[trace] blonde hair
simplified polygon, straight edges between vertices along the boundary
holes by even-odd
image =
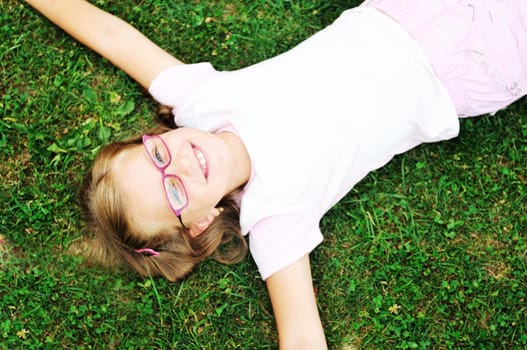
[[[229,264],[241,261],[247,253],[247,243],[241,234],[239,223],[239,209],[232,193],[224,197],[217,206],[222,208],[220,216],[213,221],[207,230],[193,238],[186,229],[178,228],[171,232],[159,232],[155,234],[143,235],[133,227],[112,174],[113,161],[123,151],[141,144],[141,138],[137,137],[126,141],[116,142],[105,146],[99,153],[85,176],[80,192],[80,203],[88,230],[95,235],[96,248],[91,250],[90,255],[105,265],[127,265],[142,275],[160,276],[172,281],[180,280],[187,276],[198,263],[210,257],[220,262]],[[134,250],[147,247],[160,252],[157,256],[142,255]],[[168,129],[160,127],[149,134],[160,134]]]

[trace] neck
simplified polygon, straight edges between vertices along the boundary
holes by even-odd
[[[230,148],[233,155],[234,167],[232,168],[237,170],[232,174],[231,191],[236,189],[246,184],[250,178],[251,172],[251,162],[250,157],[244,144],[239,137],[235,134],[231,132],[222,132],[218,134],[227,144]]]

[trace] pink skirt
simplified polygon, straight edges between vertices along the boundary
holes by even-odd
[[[438,76],[447,88],[461,117],[475,116],[490,113],[494,113],[519,99],[527,93],[527,0],[436,0],[432,1],[418,0],[366,0],[361,6],[375,7],[399,22],[421,46],[428,56]]]

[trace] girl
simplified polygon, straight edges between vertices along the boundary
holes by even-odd
[[[326,344],[313,291],[308,253],[323,240],[318,225],[321,216],[369,172],[384,165],[395,155],[421,144],[456,137],[459,127],[457,118],[496,112],[523,96],[527,88],[527,5],[520,1],[454,1],[369,0],[356,9],[345,11],[334,23],[290,51],[266,61],[233,72],[217,72],[209,63],[185,64],[165,52],[129,25],[82,0],[26,0],[49,19],[125,71],[171,111],[162,117],[168,128],[127,142],[115,143],[102,150],[87,176],[83,189],[83,208],[109,259],[127,263],[141,273],[161,275],[173,281],[185,277],[197,263],[210,255],[224,262],[239,261],[247,249],[241,234],[249,236],[250,250],[267,285],[276,318],[281,348],[326,348]]]

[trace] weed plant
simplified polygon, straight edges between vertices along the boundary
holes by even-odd
[[[71,249],[83,236],[76,193],[83,174],[101,145],[151,127],[156,105],[138,85],[112,65],[73,40],[23,3],[15,0],[0,0],[0,176],[0,349],[171,349],[276,349],[276,331],[267,292],[250,257],[236,266],[225,266],[209,261],[199,266],[195,274],[180,284],[145,278],[126,271],[108,271],[86,262]],[[461,121],[461,135],[453,141],[421,146],[401,156],[363,180],[321,222],[326,241],[312,253],[312,268],[322,318],[330,349],[527,349],[527,235],[527,103],[525,99],[494,115]],[[218,69],[235,69],[266,59],[284,51],[333,21],[343,9],[356,5],[358,1],[291,0],[213,1],[126,0],[119,1],[95,0],[96,4],[128,21],[185,62],[211,61]]]

